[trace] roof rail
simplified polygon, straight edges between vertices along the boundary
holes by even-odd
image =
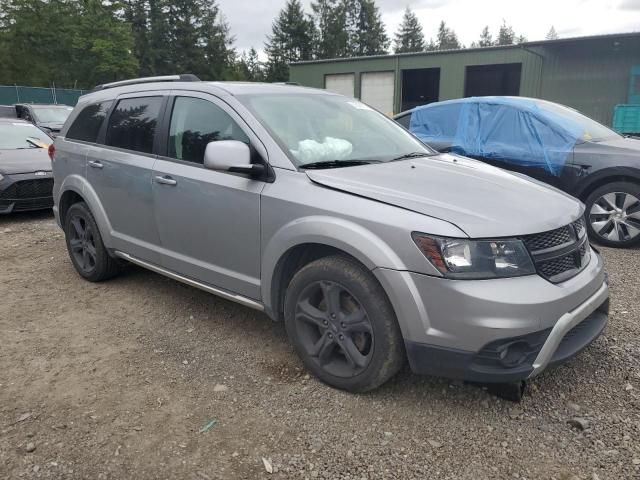
[[[190,74],[181,74],[179,75],[156,76],[152,77],[144,77],[113,82],[98,85],[93,88],[92,91],[97,91],[122,86],[156,82],[174,82],[178,81],[187,82],[197,82],[201,80],[196,75]]]
[[[291,81],[283,81],[281,82],[272,82],[272,84],[281,85],[285,85],[300,86],[300,84],[299,82]]]

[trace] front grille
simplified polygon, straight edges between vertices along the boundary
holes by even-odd
[[[580,219],[570,224],[554,230],[524,237],[524,241],[534,261],[538,273],[546,279],[554,283],[562,282],[574,276],[582,270],[589,263],[590,251],[589,244],[586,234],[584,219]]]
[[[554,277],[570,270],[576,267],[575,256],[574,252],[567,255],[545,262],[541,263],[538,267],[538,269],[542,275],[548,278]]]
[[[566,226],[561,228],[536,235],[532,235],[525,238],[525,243],[528,249],[533,252],[552,248],[571,242],[571,234],[568,226]]]
[[[0,213],[8,210],[11,212],[15,212],[35,210],[46,209],[53,207],[53,197],[43,197],[43,198],[12,200],[0,200]]]
[[[27,199],[45,197],[52,197],[53,182],[53,178],[46,178],[44,179],[34,179],[17,181],[4,190],[0,192],[0,199],[10,199],[14,200],[21,199]]]

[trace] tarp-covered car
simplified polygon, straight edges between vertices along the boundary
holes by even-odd
[[[623,137],[608,128],[572,109],[552,102],[520,97],[473,97],[428,104],[397,115],[395,119],[424,142],[438,150],[451,152],[477,159],[496,166],[525,174],[556,187],[584,201],[587,207],[589,233],[597,242],[614,247],[628,247],[640,242],[640,140]]]

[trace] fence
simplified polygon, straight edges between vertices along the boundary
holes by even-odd
[[[0,105],[9,105],[18,103],[64,104],[74,106],[77,102],[79,97],[87,91],[74,89],[48,88],[4,85],[0,85]]]

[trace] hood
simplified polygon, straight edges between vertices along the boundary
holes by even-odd
[[[638,159],[638,163],[640,163],[640,139],[629,137],[623,137],[621,138],[617,138],[596,142],[588,142],[576,145],[576,149],[581,148],[596,148],[600,150],[605,150],[613,153],[632,156]]]
[[[39,123],[38,126],[42,128],[44,128],[55,131],[60,131],[63,125],[63,123]]]
[[[50,159],[46,148],[28,148],[26,149],[0,149],[0,174],[9,174],[30,173],[38,171],[51,171],[52,167]]]
[[[581,203],[563,192],[522,175],[513,174],[477,161],[453,155],[438,156],[378,164],[322,170],[307,170],[306,173],[311,180],[322,185],[379,201],[452,223],[462,229],[470,238],[481,238],[517,236],[547,231],[566,225],[583,215],[583,207]]]

